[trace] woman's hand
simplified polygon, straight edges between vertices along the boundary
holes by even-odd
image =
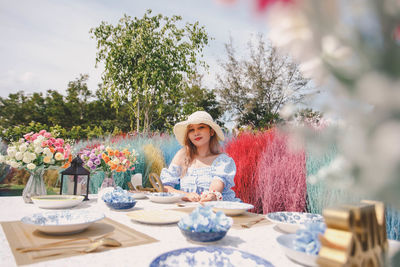
[[[216,201],[217,199],[216,195],[213,193],[204,193],[206,194],[202,194],[201,197],[200,202]]]
[[[189,192],[191,193],[186,193],[185,197],[183,197],[184,202],[185,201],[196,202],[200,201],[201,198],[200,197],[197,193],[193,192]]]

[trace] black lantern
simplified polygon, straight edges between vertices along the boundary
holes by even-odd
[[[89,200],[88,197],[89,189],[90,171],[89,171],[85,168],[82,166],[83,162],[81,158],[78,156],[72,160],[71,165],[70,167],[61,172],[61,181],[60,196],[62,193],[63,185],[64,175],[68,175],[73,176],[73,181],[74,185],[73,192],[74,195],[77,195],[77,188],[78,184],[80,185],[79,181],[78,180],[79,176],[87,176],[86,190],[86,194],[84,200]]]

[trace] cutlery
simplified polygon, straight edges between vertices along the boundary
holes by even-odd
[[[262,217],[256,220],[252,221],[251,221],[247,223],[243,223],[242,222],[241,227],[245,228],[249,228],[261,221],[265,220],[265,217]]]
[[[61,255],[67,253],[75,252],[82,253],[90,253],[94,251],[98,248],[102,246],[114,247],[118,247],[122,245],[120,242],[112,238],[109,238],[105,237],[91,244],[83,249],[75,250],[71,250],[58,252],[42,255],[32,257],[35,259],[56,256]],[[58,248],[60,247],[56,248],[54,249],[60,249]]]
[[[90,243],[92,243],[107,237],[113,233],[111,232],[93,239],[87,237],[77,238],[59,241],[45,244],[32,246],[28,247],[22,247],[16,248],[16,250],[22,253],[33,251],[36,251],[44,249],[50,249],[58,247],[63,245],[72,244],[78,241],[86,240]]]

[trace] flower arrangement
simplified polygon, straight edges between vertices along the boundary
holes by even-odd
[[[131,152],[126,148],[122,150],[114,149],[109,147],[105,147],[103,144],[92,149],[85,149],[80,152],[80,156],[83,161],[86,168],[92,171],[102,171],[108,174],[112,173],[113,171],[118,172],[125,172],[128,170],[134,170],[137,157],[134,148]]]
[[[31,132],[24,135],[19,141],[13,142],[10,144],[7,150],[7,155],[0,155],[0,163],[5,163],[14,168],[23,168],[29,171],[33,171],[38,168],[49,169],[47,168],[59,166],[63,168],[68,167],[71,161],[71,146],[65,143],[63,139],[59,138],[54,138],[51,133],[50,133],[45,130],[42,130],[38,133]]]

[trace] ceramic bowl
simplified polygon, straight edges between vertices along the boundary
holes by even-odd
[[[125,202],[110,202],[104,201],[109,208],[117,210],[127,209],[131,209],[132,208],[136,205],[137,201]]]
[[[322,215],[309,213],[297,212],[275,212],[271,213],[268,213],[266,216],[269,220],[277,225],[279,229],[287,233],[296,233],[297,230],[304,227],[306,223],[323,222],[324,220]]]
[[[255,207],[251,204],[241,202],[227,201],[212,201],[208,202],[205,202],[204,205],[207,206],[211,206],[214,212],[223,211],[226,215],[231,216],[236,216],[241,214],[245,212],[250,209],[252,209]]]
[[[224,237],[229,229],[227,231],[211,232],[197,232],[189,230],[183,229],[180,226],[179,228],[180,230],[184,236],[188,239],[192,241],[199,242],[212,242],[220,240]]]
[[[310,266],[314,267],[318,266],[317,261],[318,256],[316,255],[309,254],[299,251],[295,250],[294,242],[296,238],[296,234],[287,234],[279,236],[276,240],[278,240],[277,241],[284,251],[287,257],[296,262],[301,264],[305,266]]]
[[[80,232],[88,228],[91,224],[104,218],[105,216],[103,213],[95,211],[85,210],[59,210],[57,211],[51,211],[40,213],[36,213],[22,218],[21,222],[25,224],[31,225],[35,228],[40,231],[48,234],[59,235],[72,234]]]

